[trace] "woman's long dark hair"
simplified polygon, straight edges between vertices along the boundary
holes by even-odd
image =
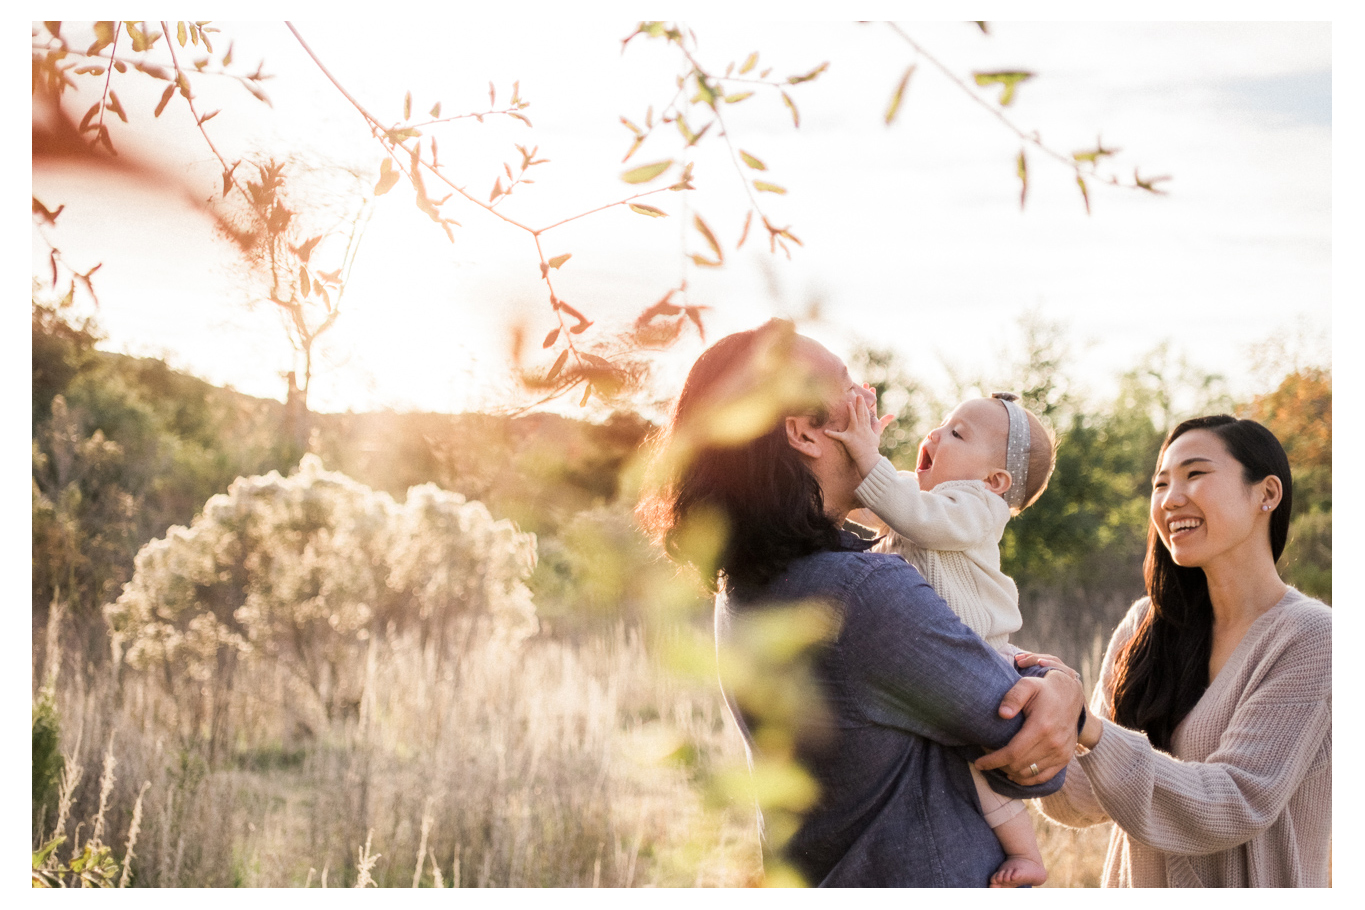
[[[1116,657],[1114,695],[1115,721],[1128,728],[1144,731],[1155,747],[1170,752],[1173,731],[1199,700],[1208,685],[1208,664],[1211,656],[1213,615],[1206,576],[1201,568],[1177,566],[1153,523],[1149,527],[1144,577],[1151,605],[1132,638]],[[1234,459],[1242,465],[1244,482],[1251,484],[1273,475],[1281,480],[1282,498],[1270,516],[1269,535],[1273,559],[1278,560],[1285,547],[1292,509],[1292,479],[1288,459],[1278,439],[1267,429],[1255,421],[1220,415],[1186,420],[1174,428],[1163,443],[1157,465],[1173,441],[1190,430],[1207,430],[1218,436]]]
[[[766,404],[771,414],[771,425],[736,440],[714,424],[726,421],[719,413],[738,396],[761,395],[766,383],[783,386],[780,365],[774,372],[772,351],[789,351],[796,334],[791,322],[773,319],[759,328],[726,336],[707,349],[694,364],[669,419],[655,443],[659,462],[672,457],[678,462],[664,482],[637,507],[637,517],[676,562],[693,562],[713,589],[723,582],[730,589],[766,584],[797,557],[839,546],[839,527],[826,515],[819,481],[787,440],[784,416],[803,411],[821,420],[820,408],[806,399],[806,407],[778,390]],[[688,519],[710,513],[723,523],[724,540],[713,560],[701,559],[687,547]],[[776,363],[792,368],[790,356],[777,356]]]

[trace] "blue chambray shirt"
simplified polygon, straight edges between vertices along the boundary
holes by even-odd
[[[1022,714],[1008,721],[998,717],[999,703],[1021,674],[958,619],[916,570],[897,555],[864,552],[870,544],[845,531],[842,550],[816,553],[793,561],[782,575],[758,591],[746,591],[716,598],[717,644],[726,644],[763,607],[817,599],[835,608],[841,622],[837,636],[814,653],[810,669],[829,715],[817,744],[798,744],[797,756],[820,785],[821,794],[785,847],[784,856],[812,884],[828,887],[984,887],[1005,856],[984,817],[966,763],[990,750],[1004,746],[1023,724]],[[993,789],[1009,797],[1032,798],[1056,792],[1064,781],[1064,772],[1044,784],[1023,788],[994,771],[985,773]],[[725,678],[721,688],[750,749],[755,740]]]

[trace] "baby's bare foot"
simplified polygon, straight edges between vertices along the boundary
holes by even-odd
[[[1046,882],[1047,872],[1042,864],[1028,857],[1011,856],[1002,864],[990,878],[990,887],[1008,888],[1028,885],[1039,886]]]

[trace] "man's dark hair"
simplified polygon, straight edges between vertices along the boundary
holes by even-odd
[[[814,474],[788,442],[784,417],[801,412],[822,423],[826,415],[819,399],[790,378],[800,366],[791,354],[796,337],[792,322],[774,319],[755,329],[726,336],[707,349],[694,364],[668,420],[656,438],[656,462],[667,476],[637,506],[637,517],[674,561],[696,566],[709,586],[734,590],[766,584],[796,558],[838,546],[839,528],[825,513],[822,491]],[[689,546],[689,520],[719,520],[723,537],[717,554],[700,553]],[[748,432],[736,427],[749,422]]]

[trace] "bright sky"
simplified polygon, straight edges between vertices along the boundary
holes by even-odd
[[[1029,202],[1021,213],[1013,162],[1021,142],[922,58],[893,127],[881,119],[892,90],[916,53],[883,24],[695,21],[702,61],[717,72],[756,49],[780,77],[830,61],[828,73],[791,91],[802,115],[799,131],[776,96],[765,92],[725,111],[732,141],[768,163],[767,178],[791,190],[783,197],[761,194],[765,212],[805,241],[789,262],[755,234],[735,253],[746,198],[720,143],[704,143],[697,159],[697,193],[652,196],[672,217],[652,220],[618,207],[545,234],[546,255],[574,254],[555,279],[560,295],[609,328],[622,326],[685,277],[689,302],[713,307],[708,338],[819,305],[821,320],[802,326],[842,356],[864,342],[900,351],[913,374],[942,387],[948,365],[963,375],[998,377],[1001,359],[1018,350],[1017,317],[1028,308],[1068,325],[1076,362],[1070,371],[1096,397],[1111,394],[1116,376],[1165,340],[1202,370],[1224,373],[1239,392],[1256,391],[1248,349],[1276,335],[1306,336],[1307,356],[1326,361],[1332,321],[1332,33],[1330,23],[994,23],[989,37],[962,21],[904,25],[907,32],[954,72],[1025,67],[1037,73],[1006,112],[1015,123],[1064,153],[1103,143],[1121,149],[1115,173],[1172,176],[1165,198],[1092,185],[1089,217],[1069,171],[1032,148]],[[441,155],[458,181],[484,197],[519,141],[551,161],[500,207],[506,214],[537,227],[621,198],[631,191],[618,177],[630,134],[618,121],[668,104],[678,57],[661,42],[638,38],[621,54],[631,21],[491,21],[425,30],[423,39],[364,20],[299,20],[295,25],[344,86],[381,119],[398,120],[405,90],[421,112],[441,100],[444,114],[485,108],[490,79],[504,100],[517,79],[534,129],[502,118],[457,124],[440,133]],[[363,241],[339,322],[324,344],[310,402],[317,411],[393,407],[455,412],[502,400],[509,321],[521,320],[535,341],[553,324],[530,237],[467,204],[446,209],[463,224],[452,243],[414,207],[406,183],[380,199]],[[166,357],[172,365],[252,394],[281,398],[290,353],[274,314],[247,310],[233,280],[232,257],[202,217],[132,192],[46,172],[34,176],[34,192],[50,204],[69,203],[54,238],[72,264],[99,263],[100,320],[110,349]],[[377,174],[379,151],[356,112],[317,70],[282,23],[220,24],[242,65],[264,60],[272,108],[230,86],[202,82],[200,109],[224,108],[206,127],[224,154],[308,152]],[[135,124],[195,177],[214,182],[219,169],[177,105],[149,124],[159,88],[126,79],[120,94]],[[707,251],[689,222],[700,211],[728,249],[725,269],[698,269],[681,254]],[[702,346],[694,339],[660,362],[659,394],[670,394]],[[679,156],[676,131],[652,137],[631,164]]]

